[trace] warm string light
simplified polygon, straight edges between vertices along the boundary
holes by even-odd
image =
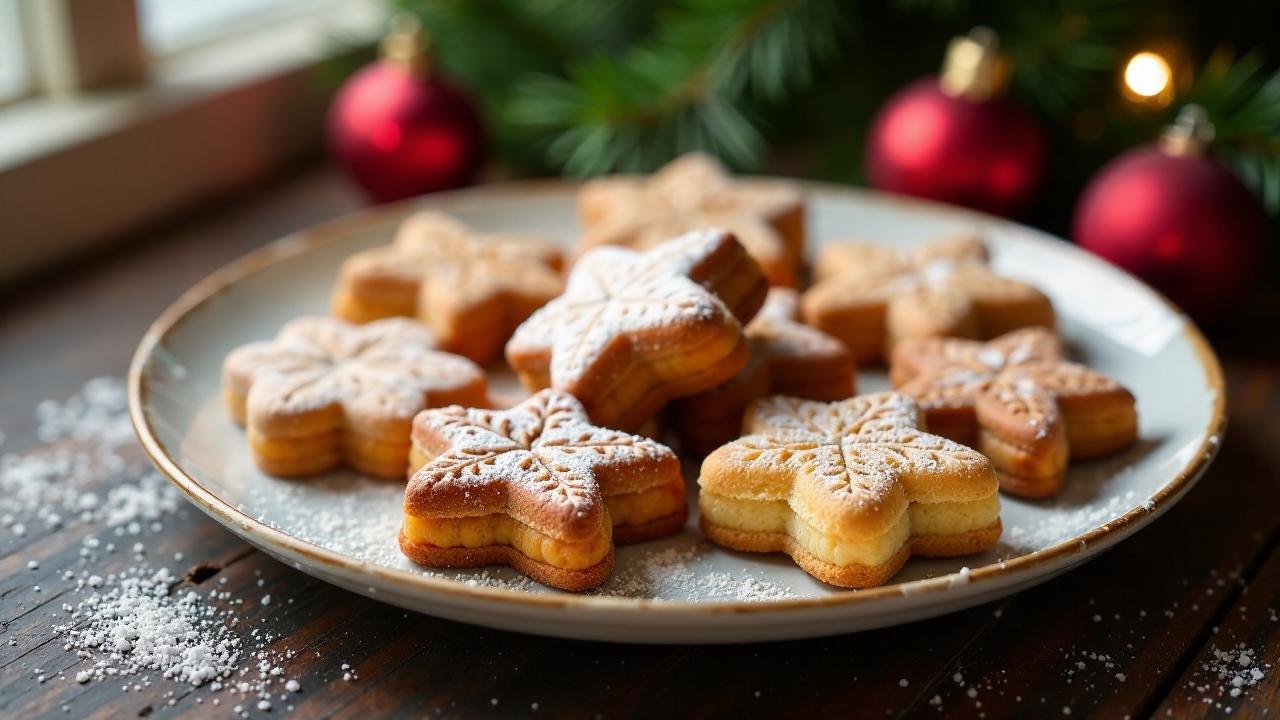
[[[1143,51],[1132,55],[1125,66],[1123,73],[1123,88],[1127,96],[1134,102],[1159,106],[1165,106],[1172,100],[1173,90],[1173,73],[1169,61],[1155,52]]]

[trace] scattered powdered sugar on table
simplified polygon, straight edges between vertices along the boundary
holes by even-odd
[[[102,448],[113,449],[133,442],[134,435],[127,413],[127,395],[124,380],[114,377],[104,376],[88,380],[77,394],[62,402],[50,399],[40,402],[36,409],[38,424],[37,436],[41,442],[48,444],[67,438],[86,443],[92,443]]]
[[[1055,694],[1041,673],[1019,676],[998,665],[986,668],[982,674],[956,664],[953,675],[936,687],[942,691],[929,699],[927,705],[946,715],[1042,717],[1051,714],[1097,714],[1099,703],[1117,692],[1125,683],[1135,682],[1145,689],[1152,681],[1146,655],[1151,643],[1167,633],[1166,625],[1183,614],[1190,614],[1195,622],[1203,622],[1214,609],[1205,605],[1228,597],[1235,591],[1237,601],[1249,596],[1250,588],[1242,576],[1242,566],[1230,571],[1209,570],[1207,578],[1183,577],[1182,587],[1196,587],[1190,601],[1175,593],[1164,608],[1143,609],[1130,606],[1107,609],[1110,604],[1088,597],[1086,606],[1076,607],[1074,622],[1094,625],[1108,637],[1102,651],[1085,644],[1098,634],[1088,631],[1047,654],[1058,659],[1049,665],[1058,669],[1057,686],[1070,689],[1090,707],[1063,706],[1046,713],[1048,698]],[[1270,635],[1246,629],[1250,642],[1240,642],[1232,635],[1237,611],[1244,621],[1247,613],[1258,611],[1236,601],[1231,614],[1212,628],[1213,638],[1205,657],[1190,664],[1188,679],[1171,690],[1169,696],[1182,695],[1191,702],[1207,704],[1224,717],[1239,709],[1253,688],[1263,683],[1275,669],[1267,660],[1273,650],[1262,639]],[[1011,606],[1016,613],[1019,603],[1013,599],[992,612],[998,622]],[[1261,609],[1269,623],[1280,623],[1280,610],[1268,606]],[[983,702],[996,698],[995,708],[1005,707],[998,715],[987,713]]]
[[[131,568],[119,576],[81,578],[76,584],[81,588],[88,587],[92,591],[69,615],[70,624],[53,628],[88,662],[100,655],[91,667],[77,672],[76,679],[80,682],[120,675],[133,675],[149,670],[160,671],[163,676],[198,687],[207,682],[227,677],[234,671],[241,654],[241,641],[228,630],[215,608],[202,603],[194,589],[170,595],[176,579],[166,567],[153,572],[143,568]]]
[[[1264,679],[1271,666],[1259,663],[1255,651],[1241,642],[1232,647],[1222,648],[1214,646],[1211,651],[1211,657],[1207,662],[1201,663],[1195,677],[1190,684],[1201,696],[1204,703],[1222,707],[1221,700],[1225,698],[1238,698],[1249,688],[1254,686]],[[1197,682],[1198,678],[1205,678],[1203,683]]]
[[[104,376],[92,380],[66,401],[45,400],[38,405],[36,437],[43,445],[24,452],[11,451],[0,455],[0,526],[11,543],[51,531],[81,532],[79,549],[68,567],[50,567],[50,560],[25,562],[27,571],[65,586],[25,588],[36,601],[61,594],[67,599],[59,605],[67,620],[48,629],[63,640],[62,651],[73,652],[80,662],[49,673],[22,660],[15,666],[30,671],[37,684],[55,679],[83,684],[99,681],[120,682],[124,692],[143,690],[159,678],[184,686],[234,694],[259,710],[291,710],[287,695],[302,691],[297,679],[286,679],[280,662],[294,657],[291,650],[281,654],[266,647],[277,638],[253,628],[245,639],[234,630],[238,620],[232,608],[244,602],[217,588],[205,591],[166,568],[143,565],[149,550],[146,537],[164,531],[166,522],[186,517],[191,511],[174,487],[152,470],[134,443],[123,380]],[[28,611],[27,600],[15,593],[4,627]],[[117,566],[121,550],[135,563],[115,572],[96,571],[97,567]],[[164,694],[172,706],[182,697],[176,690]],[[7,644],[19,647],[20,637],[11,633]],[[245,717],[249,713],[238,705],[234,712]],[[215,694],[210,704],[222,703]]]
[[[162,531],[161,517],[183,507],[179,491],[155,472],[136,472],[120,452],[124,446],[132,446],[134,435],[128,419],[124,383],[117,378],[103,377],[90,380],[79,392],[64,402],[45,400],[37,406],[38,438],[49,445],[28,453],[11,452],[0,455],[0,527],[19,537],[27,534],[33,520],[49,528],[80,524],[101,523],[118,535],[138,535],[145,530]]]

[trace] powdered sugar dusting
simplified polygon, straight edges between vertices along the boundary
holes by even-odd
[[[317,479],[304,485],[264,477],[252,490],[253,504],[278,508],[276,514],[258,519],[299,537],[380,566],[405,570],[435,578],[456,580],[469,586],[537,593],[555,592],[511,570],[497,567],[459,570],[436,570],[416,567],[403,556],[396,541],[401,515],[392,509],[398,507],[402,492],[397,485],[351,477]],[[618,547],[616,569],[604,586],[588,591],[588,595],[699,602],[765,601],[799,596],[789,585],[775,581],[767,566],[744,567],[738,572],[724,571],[715,561],[719,551],[690,531],[680,536],[660,542]]]
[[[71,624],[54,627],[85,660],[91,660],[97,652],[105,656],[76,677],[78,682],[155,670],[169,678],[198,687],[207,682],[226,677],[232,673],[241,656],[241,641],[220,622],[216,609],[202,603],[198,594],[190,590],[171,596],[170,589],[178,581],[166,567],[153,572],[140,568],[132,568],[119,576],[111,575],[105,581],[91,582],[81,578],[77,586],[90,588],[89,594],[70,615]]]
[[[689,277],[695,267],[707,261],[726,240],[723,230],[699,230],[675,238],[642,253],[611,246],[596,248],[579,259],[569,277],[564,294],[538,310],[518,328],[508,345],[508,355],[516,357],[546,352],[550,357],[550,378],[553,387],[570,389],[599,365],[605,348],[622,337],[655,349],[678,345],[686,340],[682,333],[660,331],[717,320],[737,324],[731,312],[715,294]]]
[[[907,367],[915,367],[918,371],[902,390],[918,399],[922,407],[929,411],[939,408],[962,409],[971,413],[980,402],[986,402],[988,415],[998,413],[1006,424],[1023,423],[1035,438],[1043,440],[1059,430],[1064,422],[1055,402],[1058,394],[1068,394],[1077,399],[1092,395],[1101,396],[1113,393],[1120,387],[1117,382],[1104,374],[1062,359],[1060,344],[1051,330],[1033,327],[1014,331],[986,343],[958,338],[936,338],[914,345]],[[984,427],[999,435],[1001,423],[987,422]]]
[[[423,407],[430,392],[453,391],[483,383],[483,371],[468,359],[435,350],[435,337],[420,323],[404,318],[389,318],[359,325],[328,317],[304,317],[286,324],[274,341],[245,344],[228,355],[225,363],[226,373],[235,391],[247,397],[250,414],[297,415],[341,402],[347,412],[363,417],[410,417]]]
[[[154,472],[133,443],[122,379],[104,376],[90,381],[68,400],[45,400],[36,408],[37,438],[48,445],[0,456],[0,524],[15,538],[60,531],[60,537],[79,537],[79,551],[26,562],[26,568],[41,584],[10,588],[5,601],[20,614],[7,616],[6,623],[61,595],[62,618],[47,628],[71,660],[57,659],[57,671],[28,666],[25,660],[9,667],[29,670],[37,683],[57,680],[82,684],[109,681],[125,692],[138,692],[160,681],[243,698],[260,708],[282,698],[278,691],[287,681],[280,663],[293,656],[266,648],[277,638],[253,628],[246,636],[237,631],[232,593],[200,588],[168,567],[147,565],[147,558],[155,553],[150,536],[163,531],[168,523],[185,520],[191,511],[171,484]],[[9,645],[38,641],[39,636],[12,633]],[[173,689],[163,694],[172,706],[188,693]],[[291,693],[302,688],[296,680],[289,680]],[[209,696],[201,693],[192,701],[199,705]],[[278,709],[289,710],[293,705],[281,703]],[[211,705],[222,701],[214,694]]]
[[[816,356],[830,358],[848,359],[848,350],[837,338],[799,321],[799,294],[794,289],[781,287],[770,287],[762,308],[745,328],[747,336],[759,344],[766,356],[810,358]],[[853,360],[846,360],[851,367]]]
[[[1154,503],[1148,499],[1140,501],[1136,493],[1130,490],[1082,505],[1072,501],[1069,497],[1059,499],[1049,504],[1052,512],[1036,514],[1034,522],[1025,524],[1006,521],[1003,543],[1011,547],[1029,550],[1042,549],[1083,534],[1097,527],[1104,527],[1135,508],[1142,508],[1147,511],[1154,509]]]
[[[423,517],[512,513],[523,522],[556,537],[563,537],[572,518],[593,518],[592,531],[606,523],[604,497],[612,494],[637,492],[680,480],[676,456],[670,449],[653,440],[591,424],[581,403],[567,392],[547,388],[509,410],[489,410],[454,406],[422,412],[414,421],[413,436],[422,447],[435,447],[440,453],[413,475],[405,492],[405,507]],[[507,506],[504,493],[493,488],[521,487],[535,507]],[[626,484],[602,485],[596,480],[603,468],[614,469],[610,476],[627,477]],[[564,524],[548,528],[542,509],[551,509]]]
[[[1208,660],[1202,663],[1195,669],[1193,678],[1188,687],[1198,693],[1202,702],[1220,709],[1226,700],[1239,698],[1265,678],[1272,667],[1259,661],[1257,651],[1243,643],[1225,647],[1212,646]]]
[[[163,530],[162,517],[177,510],[181,504],[179,492],[154,471],[133,472],[122,452],[133,440],[132,427],[128,419],[124,383],[119,378],[103,377],[90,380],[80,391],[65,401],[47,400],[37,405],[38,439],[50,445],[27,453],[8,452],[0,456],[0,527],[22,537],[35,525],[48,528],[95,523],[103,524],[116,535],[135,535]],[[113,481],[103,490],[104,480]]]
[[[700,566],[700,560],[708,548],[702,545],[691,547],[668,547],[660,549],[637,548],[633,555],[633,561],[620,568],[597,592],[604,595],[638,598],[663,598],[702,602],[730,601],[743,602],[777,600],[796,596],[790,586],[762,577],[757,577],[749,567],[743,567],[739,573],[711,570]],[[756,568],[755,573],[765,575]]]
[[[852,503],[849,509],[875,509],[893,492],[906,466],[916,473],[940,473],[968,480],[991,493],[995,493],[995,476],[987,460],[968,448],[918,429],[918,410],[913,399],[900,393],[876,393],[830,403],[774,395],[753,404],[744,423],[750,434],[722,448],[716,455],[716,462],[746,467],[762,463],[794,467],[796,473],[821,477],[832,492],[831,498]],[[779,488],[779,498],[788,495],[790,488]],[[973,488],[964,488],[961,493],[970,493]]]

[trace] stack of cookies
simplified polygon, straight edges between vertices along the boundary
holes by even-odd
[[[485,235],[444,214],[423,213],[406,220],[392,244],[352,255],[339,272],[330,318],[304,318],[286,326],[275,340],[237,348],[224,363],[224,389],[232,417],[244,426],[253,458],[266,474],[300,478],[344,465],[377,477],[408,478],[399,544],[411,561],[431,568],[505,564],[548,586],[577,591],[600,585],[612,571],[615,543],[643,542],[683,531],[688,516],[682,459],[699,463],[699,527],[711,542],[739,551],[785,553],[816,579],[853,589],[885,583],[913,556],[954,556],[991,549],[1001,534],[999,491],[1036,499],[1059,491],[1069,462],[1121,451],[1138,436],[1134,397],[1113,379],[1065,359],[1049,300],[1038,289],[993,271],[980,238],[956,236],[905,251],[853,241],[828,245],[811,270],[815,282],[804,291],[804,193],[795,182],[734,179],[709,156],[680,157],[651,177],[613,177],[590,181],[579,191],[582,245],[569,264],[553,242],[517,234]],[[484,371],[502,356],[530,395],[512,407],[492,408]],[[887,367],[896,391],[856,395],[856,364]]]

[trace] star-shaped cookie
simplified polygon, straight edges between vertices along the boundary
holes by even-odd
[[[786,553],[815,578],[841,587],[867,587],[882,584],[899,570],[910,555],[947,556],[977,552],[993,546],[1001,533],[997,475],[989,460],[972,449],[920,430],[919,410],[912,399],[900,393],[879,393],[828,403],[774,396],[754,402],[743,423],[747,435],[714,451],[703,463],[699,480],[702,531],[714,542],[741,551]]]
[[[816,400],[832,401],[849,397],[855,393],[856,369],[852,355],[838,339],[798,321],[799,295],[790,288],[772,287],[759,313],[745,328],[752,355],[746,367],[730,380],[716,388],[671,403],[669,415],[679,435],[683,449],[699,457],[740,435],[743,413],[751,401],[772,393]]]
[[[412,319],[392,318],[357,326],[334,318],[310,317],[288,322],[273,341],[252,343],[233,350],[223,362],[224,393],[232,417],[246,427],[253,458],[263,471],[277,476],[306,476],[346,464],[373,476],[402,479],[407,471],[412,417],[424,408],[455,403],[486,405],[486,378],[481,368],[465,358],[435,350],[432,334]]]
[[[483,235],[453,217],[437,212],[419,212],[403,222],[392,244],[360,252],[347,259],[341,268],[332,300],[333,314],[354,323],[395,316],[417,317],[434,331],[442,348],[486,365],[498,357],[505,342],[517,325],[563,289],[561,252],[555,244],[538,238],[514,234]]]
[[[581,590],[601,584],[613,568],[613,543],[644,540],[677,532],[686,518],[684,483],[675,453],[653,440],[591,425],[581,404],[569,393],[545,389],[510,410],[484,410],[456,407],[424,411],[413,422],[414,449],[427,461],[411,478],[406,489],[400,543],[403,552],[416,563],[432,567],[466,567],[505,563],[543,584],[567,590]]]
[[[554,387],[578,396],[597,424],[634,431],[652,418],[669,400],[697,393],[724,382],[743,368],[750,354],[741,327],[758,311],[768,288],[759,268],[732,235],[720,229],[692,232],[642,252],[619,247],[600,247],[586,254],[574,265],[564,293],[533,314],[516,331],[506,347],[507,359],[529,390]]]
[[[816,283],[803,296],[802,311],[805,321],[844,341],[860,362],[883,362],[897,341],[911,337],[954,336],[986,339],[1025,326],[1053,327],[1056,319],[1049,298],[1028,284],[1000,276],[989,268],[985,244],[978,238],[966,236],[943,240],[907,252],[853,242],[828,245],[815,266]]]
[[[890,374],[899,391],[917,398],[931,430],[976,448],[989,457],[1000,471],[1003,490],[1019,495],[1041,498],[1056,493],[1062,485],[1069,459],[1094,458],[1124,449],[1136,441],[1138,424],[1135,399],[1130,392],[1112,378],[1084,366],[1062,360],[1061,343],[1052,332],[1039,328],[1026,328],[986,342],[947,338],[916,339],[900,343],[894,350]]]
[[[713,156],[695,152],[676,159],[650,177],[614,176],[588,181],[579,193],[579,215],[584,231],[582,243],[586,249],[609,243],[643,250],[681,233],[708,227],[722,227],[733,233],[762,267],[771,284],[795,286],[804,248],[805,222],[803,192],[797,184],[780,180],[734,179]]]

